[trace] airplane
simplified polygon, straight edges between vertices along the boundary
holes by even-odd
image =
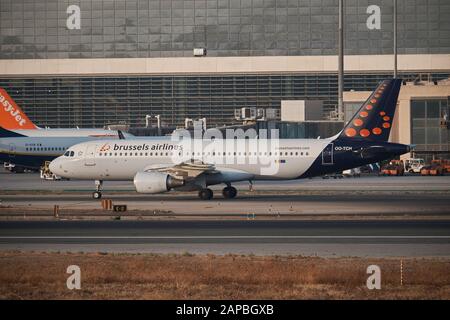
[[[14,172],[23,172],[24,169],[37,169],[46,161],[50,161],[63,154],[68,147],[81,142],[102,139],[109,139],[130,138],[135,136],[130,134],[112,130],[98,129],[60,128],[55,129],[41,128],[35,125],[27,116],[3,88],[0,88],[0,163],[3,163]]]
[[[334,136],[324,139],[253,139],[271,147],[251,150],[252,139],[238,139],[190,138],[179,141],[137,140],[101,141],[85,142],[71,147],[61,156],[51,162],[50,169],[53,173],[66,178],[74,179],[95,180],[96,190],[92,195],[95,200],[102,197],[101,188],[104,180],[124,180],[133,181],[136,191],[140,193],[156,194],[171,190],[198,191],[199,199],[208,200],[213,198],[213,191],[207,186],[221,184],[225,184],[222,194],[224,198],[231,199],[236,197],[238,190],[230,184],[241,181],[301,179],[333,173],[393,158],[410,151],[410,145],[388,142],[402,81],[399,79],[383,80],[345,126],[343,130]],[[233,148],[224,147],[234,143]]]

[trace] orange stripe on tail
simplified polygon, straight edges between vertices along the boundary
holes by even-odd
[[[38,129],[38,127],[32,122],[15,102],[3,88],[0,88],[0,126],[4,128],[9,130],[26,129]]]

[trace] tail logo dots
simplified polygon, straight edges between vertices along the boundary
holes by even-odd
[[[366,137],[370,135],[370,131],[367,129],[362,129],[360,132],[360,136],[365,138]]]
[[[354,137],[356,134],[356,130],[353,128],[349,128],[345,130],[345,134],[349,137]]]
[[[382,132],[382,130],[380,128],[376,127],[377,128],[373,128],[372,133],[376,135],[380,135]]]
[[[366,111],[362,111],[361,113],[360,111],[360,117],[363,117],[364,118],[368,116],[368,113]]]

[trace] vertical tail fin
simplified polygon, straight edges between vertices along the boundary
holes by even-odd
[[[15,102],[3,88],[0,88],[0,127],[10,130],[25,129],[38,129],[38,127],[32,122]]]
[[[386,141],[388,140],[395,112],[399,93],[402,81],[401,79],[383,80],[347,124],[339,137],[348,139],[349,138],[365,139],[373,141]]]

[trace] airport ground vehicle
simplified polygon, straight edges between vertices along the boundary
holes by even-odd
[[[60,176],[73,179],[95,180],[96,190],[92,196],[97,199],[101,197],[101,188],[103,180],[132,180],[137,192],[153,194],[166,192],[170,190],[197,191],[201,199],[208,200],[213,197],[213,191],[207,186],[221,184],[227,185],[222,192],[224,197],[228,199],[236,197],[237,191],[231,184],[238,181],[299,179],[330,174],[396,157],[410,151],[410,146],[388,142],[391,127],[402,81],[398,78],[381,82],[339,134],[325,139],[263,139],[259,138],[247,139],[220,139],[204,136],[200,139],[190,137],[177,140],[138,139],[89,142],[78,144],[69,148],[64,155],[52,161],[49,170]]]
[[[327,174],[322,176],[322,179],[340,179],[344,178],[344,174],[339,172],[337,173]]]
[[[396,159],[392,160],[387,164],[381,168],[380,174],[382,175],[393,176],[403,176],[405,171],[404,163],[403,160],[394,160]]]
[[[450,160],[446,159],[443,165],[444,167],[444,174],[446,173],[450,173]]]
[[[428,175],[433,176],[439,176],[444,175],[447,171],[448,160],[442,159],[434,159],[436,160],[432,160],[431,164],[427,166],[422,167],[421,172],[420,170],[421,175],[426,176]]]
[[[357,168],[348,169],[343,171],[342,174],[343,176],[348,177],[360,177],[361,175],[361,169],[357,167]]]
[[[49,168],[50,161],[45,161],[43,165],[40,169],[40,178],[46,180],[61,180],[61,177],[51,172]]]
[[[18,166],[13,163],[8,162],[4,162],[3,165],[4,169],[11,172],[16,173],[23,173],[25,172],[25,168],[20,166]]]
[[[421,158],[412,158],[410,159],[406,159],[404,163],[405,165],[405,171],[411,173],[420,173],[423,166],[425,166],[425,160]]]

